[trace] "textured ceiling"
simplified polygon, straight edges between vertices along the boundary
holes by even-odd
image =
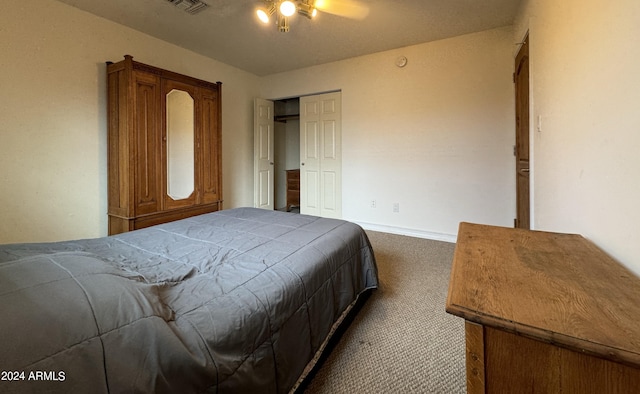
[[[322,12],[312,21],[298,15],[291,18],[291,32],[281,34],[274,25],[264,25],[256,20],[255,9],[262,2],[255,0],[204,0],[210,7],[192,16],[165,0],[57,0],[81,9],[260,76],[271,74],[455,36],[494,28],[512,24],[522,0],[360,0],[370,8],[367,17],[362,20],[349,19]]]

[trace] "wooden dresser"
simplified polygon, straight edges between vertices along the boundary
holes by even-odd
[[[580,235],[553,233],[462,223],[459,229],[446,306],[447,312],[465,318],[467,383],[467,393],[640,393],[640,279]]]
[[[286,184],[287,188],[286,193],[286,210],[290,211],[292,207],[296,206],[296,208],[300,206],[300,169],[295,169],[293,170],[286,170]]]

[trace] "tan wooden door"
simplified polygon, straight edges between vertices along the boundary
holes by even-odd
[[[530,198],[529,133],[529,37],[527,36],[516,57],[514,78],[515,82],[516,122],[516,146],[515,150],[516,160],[516,182],[517,210],[516,227],[526,229],[530,229]]]

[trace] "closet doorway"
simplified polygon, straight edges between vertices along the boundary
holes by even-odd
[[[266,209],[289,210],[312,215],[335,218],[342,218],[341,155],[341,92],[333,92],[322,94],[274,100],[256,99],[254,109],[254,206]]]
[[[275,209],[287,211],[300,212],[300,181],[299,177],[300,161],[300,122],[299,97],[274,101],[274,143],[275,165],[274,194]]]

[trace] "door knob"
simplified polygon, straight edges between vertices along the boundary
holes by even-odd
[[[303,166],[306,164],[304,162],[300,164]]]

